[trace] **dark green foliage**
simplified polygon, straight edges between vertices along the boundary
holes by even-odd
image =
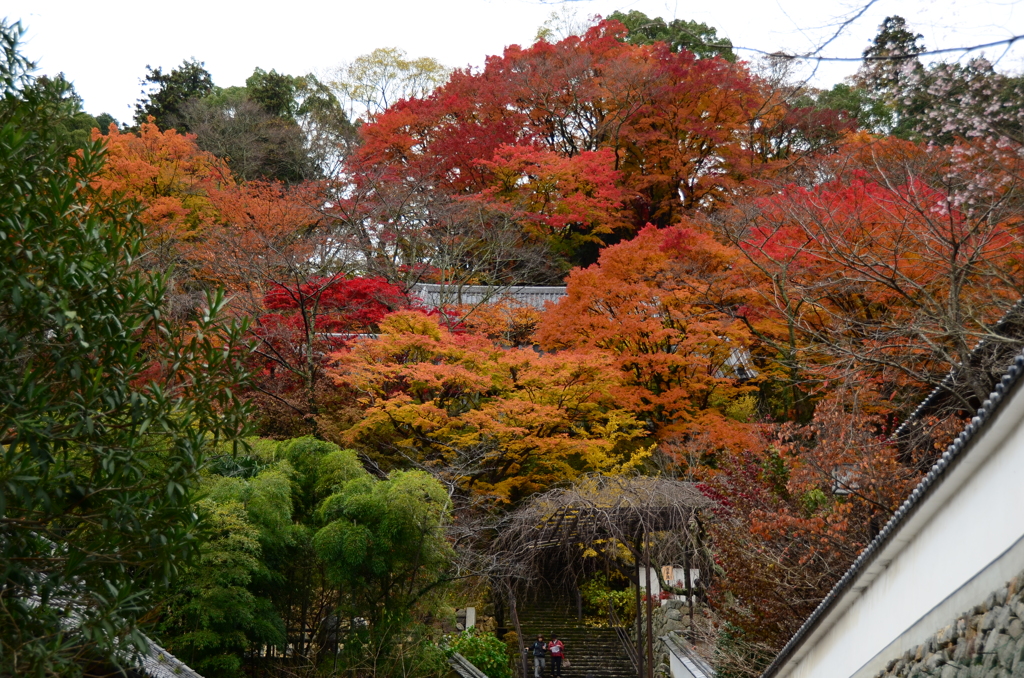
[[[92,129],[99,128],[104,132],[113,118],[107,114],[102,114],[103,122],[82,110],[82,100],[62,72],[55,76],[39,76],[26,86],[39,92],[40,96],[56,96],[61,99],[66,112],[54,119],[55,135],[67,139],[74,148],[83,148],[90,142]]]
[[[863,55],[865,60],[858,76],[868,89],[891,104],[901,97],[908,82],[914,73],[922,68],[917,56],[926,49],[920,41],[924,36],[910,32],[904,19],[899,16],[892,16],[885,19],[871,45],[864,50]]]
[[[344,153],[343,149],[353,142],[355,131],[334,95],[313,76],[296,77],[256,68],[243,87],[213,88],[208,96],[184,102],[177,113],[182,128],[195,133],[200,147],[227,161],[234,175],[241,180],[275,180],[292,183],[319,178],[327,173],[334,157]]]
[[[675,53],[686,49],[700,58],[709,58],[720,56],[729,61],[737,61],[730,39],[718,36],[716,29],[703,23],[678,19],[667,23],[660,17],[651,18],[638,10],[631,10],[627,13],[616,11],[605,18],[623,23],[629,31],[624,41],[631,44],[652,44],[656,42],[665,42]]]
[[[146,89],[141,90],[144,98],[139,99],[136,105],[135,121],[137,125],[146,122],[149,116],[154,117],[157,125],[162,129],[175,128],[183,132],[191,131],[183,116],[184,108],[188,102],[205,98],[214,91],[213,81],[203,62],[199,62],[194,58],[183,62],[181,66],[165,74],[161,68],[153,68],[147,64],[148,73],[140,82]]]
[[[111,124],[118,126],[119,124],[118,120],[108,113],[102,113],[95,117],[96,126],[101,132],[106,133],[108,130]]]
[[[795,104],[811,106],[818,110],[842,111],[857,123],[858,128],[880,135],[892,135],[904,138],[919,138],[918,128],[929,107],[922,97],[928,91],[923,79],[925,71],[917,57],[925,48],[920,42],[922,35],[911,33],[901,16],[886,17],[869,47],[864,50],[865,59],[857,74],[849,81],[802,99]]]
[[[32,79],[29,64],[18,54],[19,25],[0,24],[0,275],[0,577],[0,676],[78,675],[83,657],[114,659],[114,649],[129,640],[139,646],[138,618],[154,606],[155,595],[196,552],[200,525],[193,509],[199,473],[209,445],[237,437],[247,426],[248,414],[234,396],[243,378],[238,357],[243,345],[243,329],[221,321],[222,297],[209,297],[206,312],[186,334],[165,320],[166,278],[147,274],[132,266],[145,235],[131,216],[133,206],[105,202],[88,187],[103,163],[103,143],[87,141],[80,151],[72,130],[79,105],[63,78]]]
[[[896,121],[896,110],[871,94],[867,89],[840,82],[831,89],[820,92],[811,104],[820,109],[828,109],[845,112],[862,129],[878,134],[887,134],[894,128]]]
[[[291,76],[279,74],[273,69],[269,73],[257,67],[252,75],[246,80],[246,89],[250,98],[261,106],[268,114],[280,118],[293,121],[297,106],[296,99],[296,94],[298,79]]]

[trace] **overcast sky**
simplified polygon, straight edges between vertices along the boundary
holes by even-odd
[[[855,13],[862,3],[830,0],[718,0],[686,3],[661,0],[578,0],[567,4],[531,0],[310,0],[228,2],[224,0],[119,3],[78,0],[0,0],[0,15],[28,26],[25,55],[39,63],[41,73],[63,72],[74,83],[89,113],[109,112],[121,121],[129,120],[147,64],[169,70],[191,56],[205,62],[217,86],[241,85],[255,67],[291,74],[325,70],[379,47],[398,46],[413,56],[433,56],[451,67],[481,66],[486,55],[500,53],[507,44],[530,44],[539,25],[553,12],[565,7],[583,16],[636,9],[654,16],[702,21],[714,27],[736,45],[771,51],[805,52],[818,46],[834,33],[838,21]],[[1024,34],[1024,3],[1020,0],[877,0],[822,53],[839,57],[858,57],[886,15],[903,15],[931,49],[980,44]],[[1011,49],[991,48],[985,52],[1002,70],[1024,71],[1023,40]],[[833,63],[820,65],[812,81],[821,87],[833,84],[856,70],[856,63]],[[752,59],[757,55],[740,51],[741,58]]]

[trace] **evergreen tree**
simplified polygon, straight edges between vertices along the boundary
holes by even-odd
[[[186,332],[165,321],[166,277],[149,275],[133,265],[144,235],[130,205],[104,199],[91,187],[103,163],[103,141],[88,141],[80,150],[67,125],[81,110],[63,78],[36,79],[18,49],[22,26],[0,22],[0,331],[0,605],[0,675],[75,676],[88,671],[89,662],[124,664],[133,647],[144,647],[138,620],[153,606],[154,596],[195,552],[201,528],[192,507],[208,444],[234,437],[245,429],[248,414],[233,395],[243,377],[237,359],[242,340],[241,328],[220,321],[221,296],[210,296],[205,314]]]

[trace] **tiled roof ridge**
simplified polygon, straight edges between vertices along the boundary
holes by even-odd
[[[564,292],[568,289],[566,285],[465,285],[430,283],[417,283],[412,285],[412,289],[418,288],[437,289],[458,289],[472,291],[476,292],[480,291],[497,290],[541,290],[550,293]]]
[[[149,653],[137,655],[137,668],[151,678],[202,678],[202,676],[189,667],[182,661],[148,637],[143,634],[149,646]]]
[[[951,444],[879,533],[857,558],[846,572],[765,670],[761,678],[770,678],[782,666],[792,653],[802,642],[805,636],[813,630],[821,619],[883,545],[897,530],[905,519],[929,491],[936,485],[952,462],[960,458],[960,454],[986,422],[990,420],[993,414],[1024,371],[1024,352],[1018,354],[971,421]]]

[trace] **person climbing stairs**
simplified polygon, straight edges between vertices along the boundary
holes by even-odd
[[[614,628],[588,627],[578,620],[576,606],[569,601],[568,597],[547,597],[543,600],[521,603],[518,614],[525,644],[528,648],[540,633],[548,642],[554,633],[564,644],[564,657],[570,662],[568,667],[563,665],[562,674],[565,678],[636,678],[637,673]],[[544,678],[551,677],[552,664],[549,657]],[[533,677],[533,663],[530,657],[528,678]]]

